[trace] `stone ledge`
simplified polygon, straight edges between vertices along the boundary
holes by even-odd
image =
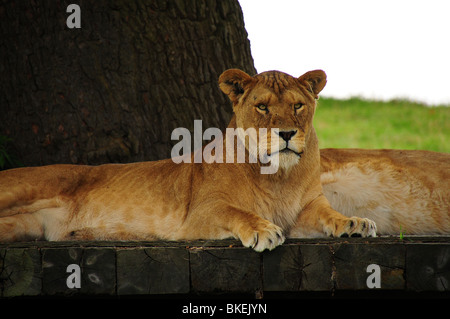
[[[257,253],[243,246],[237,240],[164,242],[36,242],[0,244],[0,297],[45,296],[171,296],[226,294],[247,294],[257,298],[278,293],[327,293],[331,295],[346,291],[363,292],[373,291],[428,292],[450,294],[450,237],[410,237],[401,240],[395,237],[328,239],[289,239],[281,246],[270,252]],[[66,269],[70,265],[79,266],[79,272]],[[80,288],[69,288],[75,281],[79,280]],[[367,269],[369,265],[379,266],[378,270]]]

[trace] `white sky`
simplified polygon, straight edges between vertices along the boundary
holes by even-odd
[[[279,70],[297,77],[310,70],[322,69],[327,73],[328,82],[322,94],[339,98],[354,96],[379,99],[406,98],[430,104],[450,104],[450,0],[444,0],[258,0],[239,0],[243,11],[246,29],[249,35],[252,54],[257,71]]]

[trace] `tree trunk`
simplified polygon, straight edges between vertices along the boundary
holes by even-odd
[[[202,119],[203,129],[210,127],[225,128],[232,115],[231,105],[216,84],[219,76],[227,68],[240,68],[251,74],[255,71],[240,6],[236,0],[118,0],[66,1],[13,0],[0,2],[0,134],[12,138],[19,159],[27,166],[61,163],[96,164],[111,162],[130,162],[168,158],[172,147],[177,141],[171,141],[172,130],[178,127],[185,127],[193,133],[194,119]],[[80,7],[81,28],[69,28],[65,22],[71,14],[66,12],[67,6],[75,1]]]

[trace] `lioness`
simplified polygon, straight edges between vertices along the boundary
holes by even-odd
[[[260,174],[263,164],[259,160],[255,163],[174,163],[172,159],[129,164],[111,164],[95,166],[55,165],[31,168],[21,168],[0,172],[0,242],[37,239],[56,240],[152,240],[156,239],[175,240],[239,238],[244,246],[253,248],[257,251],[269,250],[283,243],[287,235],[296,224],[297,233],[333,236],[376,236],[376,224],[367,218],[347,217],[332,209],[324,194],[320,179],[320,156],[317,137],[312,123],[318,95],[326,84],[326,74],[320,70],[310,71],[297,78],[278,71],[265,72],[252,77],[236,68],[224,72],[219,79],[219,86],[232,102],[235,116],[228,127],[247,129],[252,127],[269,129],[264,137],[257,132],[257,138],[268,142],[259,144],[258,153],[278,160],[278,170],[273,174]],[[248,159],[248,137],[236,137],[246,148]],[[277,145],[274,151],[272,142]]]

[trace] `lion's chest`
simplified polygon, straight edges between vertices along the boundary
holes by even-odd
[[[300,196],[293,196],[290,194],[286,194],[282,193],[275,193],[267,194],[264,196],[256,196],[254,204],[254,210],[257,214],[281,227],[286,228],[290,227],[294,224],[301,209],[300,202]]]

